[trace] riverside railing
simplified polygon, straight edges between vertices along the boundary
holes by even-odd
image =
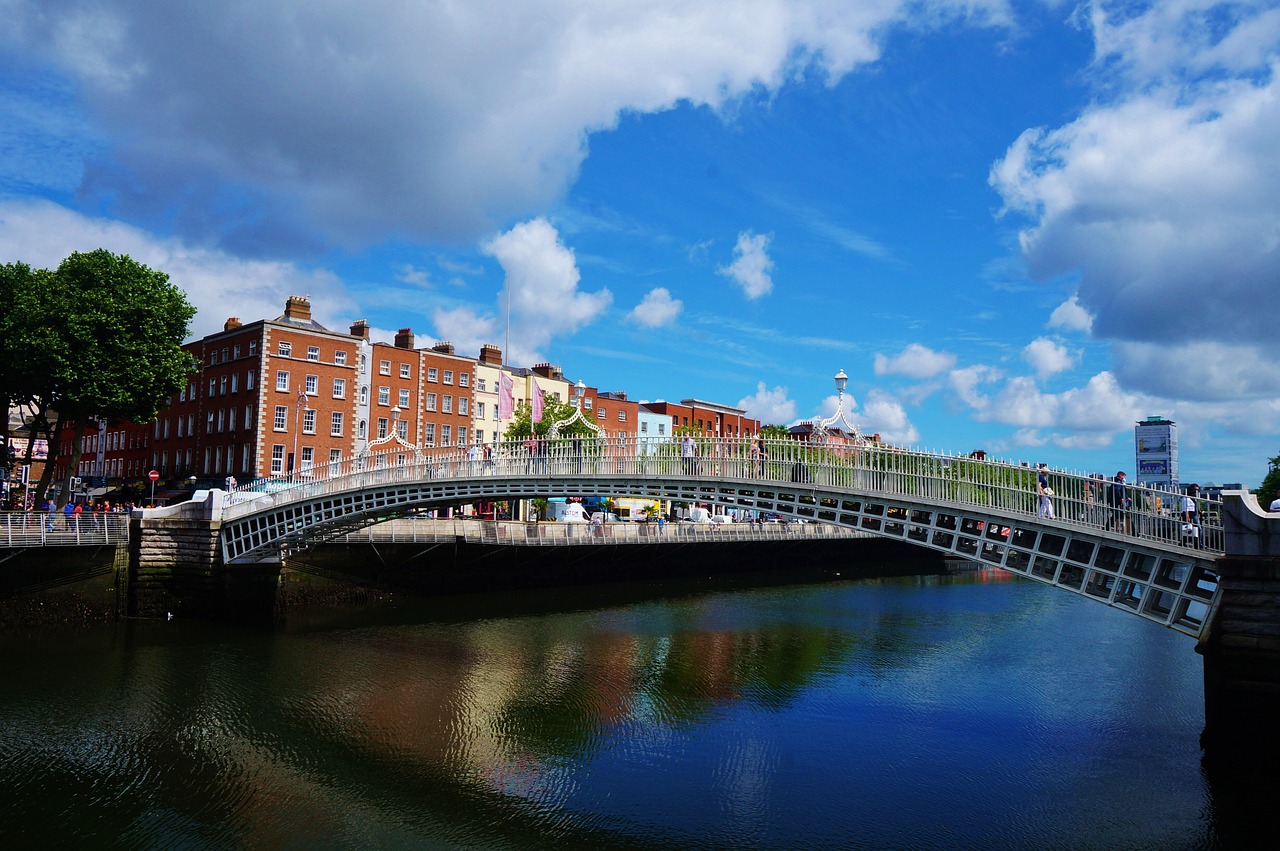
[[[474,448],[443,448],[415,451],[393,448],[240,485],[231,497],[225,515],[229,519],[256,510],[258,499],[270,496],[273,506],[361,488],[431,480],[460,481],[492,476],[510,479],[594,479],[599,492],[622,498],[629,493],[610,493],[609,480],[662,479],[733,482],[741,489],[770,484],[903,499],[1029,515],[1049,525],[1082,526],[1105,530],[1113,537],[1222,552],[1221,502],[1203,497],[1196,500],[1196,523],[1183,523],[1180,493],[1125,483],[1122,487],[1100,475],[1049,469],[1045,473],[1052,493],[1045,511],[1037,488],[1037,467],[1027,464],[850,442],[705,437],[656,439],[647,437],[603,438],[588,435],[531,441],[520,439],[493,444],[488,458]]]
[[[61,513],[25,512],[0,512],[0,548],[17,548],[21,547],[115,545],[127,544],[129,532],[129,515],[125,513],[110,513],[96,517],[91,516],[67,517]]]

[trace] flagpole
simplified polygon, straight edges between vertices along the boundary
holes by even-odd
[[[507,291],[506,296],[506,332],[502,356],[502,362],[503,366],[507,365],[509,356],[511,315],[511,282],[509,277],[506,286]]]

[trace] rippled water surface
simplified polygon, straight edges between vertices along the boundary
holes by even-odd
[[[1189,638],[1069,594],[989,570],[951,576],[791,585],[663,586],[417,602],[266,630],[175,621],[102,630],[0,637],[5,674],[0,706],[0,838],[7,847],[238,848],[412,847],[569,848],[1211,848],[1239,827],[1222,802],[1239,800],[1230,784],[1202,771],[1198,737],[1203,725],[1201,663]]]

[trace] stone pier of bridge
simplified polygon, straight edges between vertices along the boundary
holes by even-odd
[[[1280,754],[1280,514],[1263,511],[1254,495],[1244,491],[1223,493],[1225,554],[1216,561],[1219,589],[1207,631],[1197,647],[1204,664],[1205,718],[1204,743],[1207,751]]]

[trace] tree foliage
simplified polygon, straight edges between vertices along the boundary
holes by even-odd
[[[553,398],[547,398],[544,403],[542,418],[539,422],[533,424],[531,406],[522,402],[513,413],[513,421],[508,427],[504,435],[507,440],[517,440],[527,438],[532,434],[541,437],[547,436],[553,424],[571,418],[575,409],[570,403]],[[563,427],[560,431],[561,436],[592,435],[591,429],[580,419],[569,426]]]
[[[1268,471],[1257,492],[1260,505],[1265,509],[1280,495],[1280,454],[1268,460]]]
[[[17,262],[0,267],[0,298],[8,308],[0,314],[0,394],[8,404],[26,405],[33,412],[32,437],[44,433],[53,453],[65,428],[79,430],[94,420],[146,422],[154,421],[161,403],[180,390],[196,367],[191,356],[180,348],[196,310],[167,275],[124,256],[100,249],[68,256],[54,271],[36,270]],[[53,474],[50,464],[36,491],[39,499]],[[74,470],[80,455],[78,439],[67,469]]]

